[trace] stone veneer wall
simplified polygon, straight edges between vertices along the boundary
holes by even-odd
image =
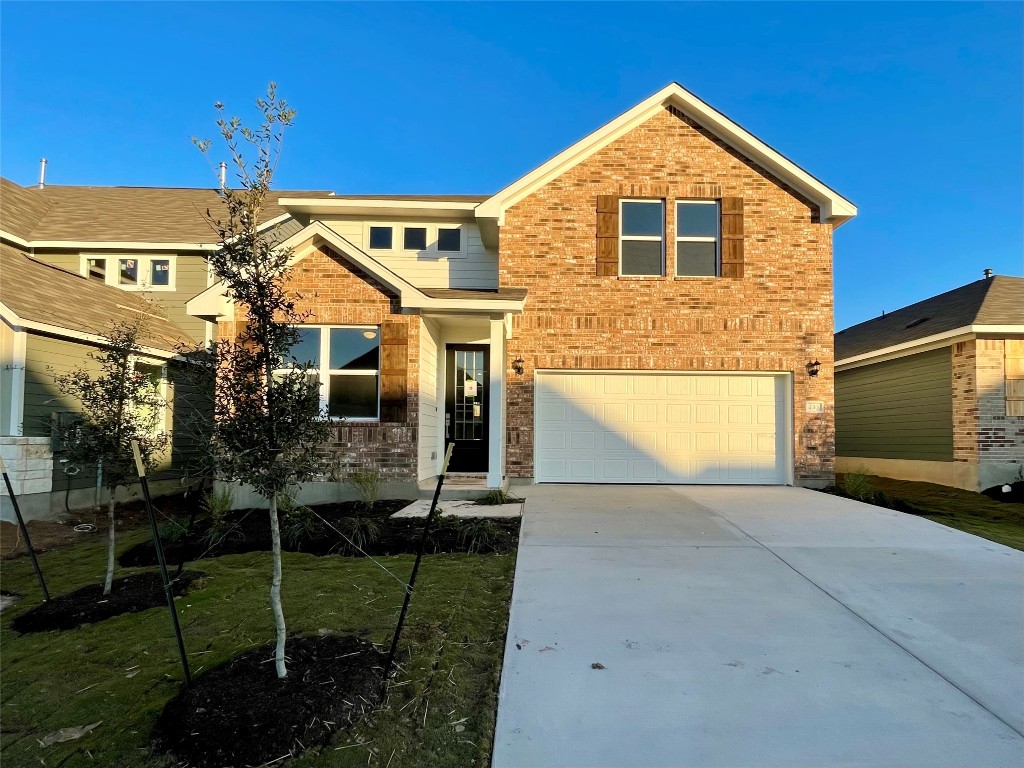
[[[824,485],[834,478],[832,226],[819,222],[816,206],[686,118],[667,108],[510,208],[500,232],[500,286],[530,288],[525,314],[515,317],[505,365],[518,356],[525,360],[524,375],[509,378],[507,446],[507,473],[514,478],[533,476],[533,381],[535,369],[681,370],[686,371],[788,371],[793,373],[795,479],[798,484]],[[666,278],[597,277],[596,272],[596,199],[599,194],[630,196],[662,195],[668,189]],[[744,199],[744,278],[674,278],[674,197],[717,198],[736,195]],[[821,375],[810,379],[804,366],[815,358],[821,362]],[[806,400],[823,401],[823,414],[806,414]]]

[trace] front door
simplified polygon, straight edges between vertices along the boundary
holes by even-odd
[[[447,350],[447,360],[445,428],[445,443],[454,442],[455,446],[449,466],[449,472],[486,472],[488,468],[489,401],[488,382],[489,348],[481,345],[448,345]]]

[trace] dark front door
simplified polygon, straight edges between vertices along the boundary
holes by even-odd
[[[477,345],[449,345],[447,349],[446,380],[445,443],[454,442],[455,446],[449,468],[453,472],[487,472],[488,466],[489,401],[488,382],[489,347]]]

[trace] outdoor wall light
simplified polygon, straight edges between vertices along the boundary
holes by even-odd
[[[520,375],[524,373],[524,361],[521,357],[517,357],[516,359],[512,361],[511,366],[515,374]]]
[[[821,363],[816,359],[812,362],[808,362],[806,366],[809,377],[817,377],[820,371]]]

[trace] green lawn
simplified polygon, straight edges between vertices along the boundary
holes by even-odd
[[[906,502],[928,519],[996,542],[1020,550],[1024,550],[1024,504],[996,502],[979,493],[929,483],[906,481],[874,476],[867,476],[874,489]]]
[[[5,766],[170,766],[172,762],[150,752],[150,730],[163,705],[179,691],[180,669],[166,608],[126,615],[71,631],[20,636],[9,629],[11,618],[41,599],[28,559],[0,563],[3,589],[25,595],[0,621],[0,762]],[[335,734],[334,743],[281,766],[488,766],[515,560],[515,555],[430,555],[422,565],[400,653],[402,667],[388,707],[350,733]],[[307,634],[325,630],[358,634],[380,644],[389,644],[403,596],[402,586],[368,560],[284,553],[283,600],[290,633]],[[250,553],[201,561],[192,566],[208,575],[178,606],[194,675],[273,637],[273,622],[267,603],[271,565],[268,553]],[[100,539],[40,556],[53,595],[102,580],[105,547]],[[61,728],[99,722],[100,726],[77,741],[42,747],[38,740]],[[382,563],[401,577],[408,578],[412,556],[380,558]],[[147,537],[142,529],[121,536],[119,551]]]

